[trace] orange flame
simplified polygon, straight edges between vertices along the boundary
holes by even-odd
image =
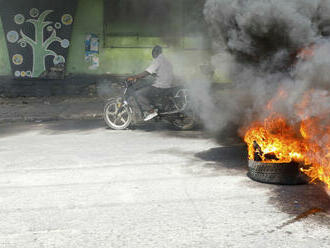
[[[272,110],[275,103],[282,100],[288,95],[281,89],[276,97],[273,98],[265,107],[270,113],[267,118],[260,122],[253,122],[246,130],[244,139],[248,146],[249,159],[254,160],[258,159],[264,162],[281,163],[299,162],[309,167],[301,170],[310,177],[312,181],[319,180],[323,182],[330,188],[330,124],[329,122],[330,110],[325,108],[318,111],[317,115],[309,113],[314,109],[318,107],[320,104],[311,103],[314,91],[310,91],[305,94],[301,101],[296,107],[297,112],[295,118],[288,119]],[[317,99],[320,101],[328,101],[329,97],[328,92],[323,92]],[[290,121],[291,119],[296,121]]]

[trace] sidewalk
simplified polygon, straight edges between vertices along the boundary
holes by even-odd
[[[106,81],[105,83],[99,83],[96,88],[90,88],[93,86],[88,87],[89,97],[87,94],[81,95],[54,96],[40,97],[14,97],[10,98],[4,97],[0,97],[0,122],[31,121],[38,121],[67,120],[91,119],[102,118],[105,99],[112,97],[116,94]],[[219,97],[230,89],[231,84],[212,84],[212,91],[215,98]]]
[[[97,97],[45,97],[41,98],[31,97],[27,98],[0,98],[0,122],[29,121],[37,121],[35,122],[44,121],[58,120],[73,119],[89,119],[102,118],[104,100]]]

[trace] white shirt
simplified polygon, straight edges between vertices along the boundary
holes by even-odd
[[[161,54],[157,57],[157,58],[153,60],[152,64],[144,71],[146,71],[151,74],[156,74],[156,79],[155,84],[151,85],[157,88],[168,88],[172,87],[173,80],[174,76],[173,72],[173,68],[170,62]]]

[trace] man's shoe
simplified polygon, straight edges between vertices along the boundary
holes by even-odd
[[[146,114],[144,120],[144,121],[148,121],[154,118],[158,115],[157,111],[153,110],[152,111],[146,112]]]

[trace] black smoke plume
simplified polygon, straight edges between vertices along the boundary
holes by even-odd
[[[330,34],[330,0],[207,0],[204,9],[204,14],[212,38],[214,51],[213,66],[221,71],[224,67],[235,87],[229,95],[225,95],[219,100],[216,122],[220,134],[229,127],[237,133],[238,129],[258,119],[262,120],[266,114],[265,105],[277,92],[280,87],[289,93],[287,99],[274,106],[276,111],[286,116],[291,121],[295,121],[294,105],[302,99],[304,92],[310,89],[316,90],[315,97],[320,94],[324,96],[321,107],[317,106],[321,103],[316,100],[311,102],[315,106],[310,106],[315,116],[320,115],[324,116],[324,111],[329,111],[330,107],[329,87],[330,83],[330,42],[328,38]],[[306,47],[313,48],[313,56],[302,59],[300,51]],[[329,120],[325,122],[325,127],[329,126]]]

